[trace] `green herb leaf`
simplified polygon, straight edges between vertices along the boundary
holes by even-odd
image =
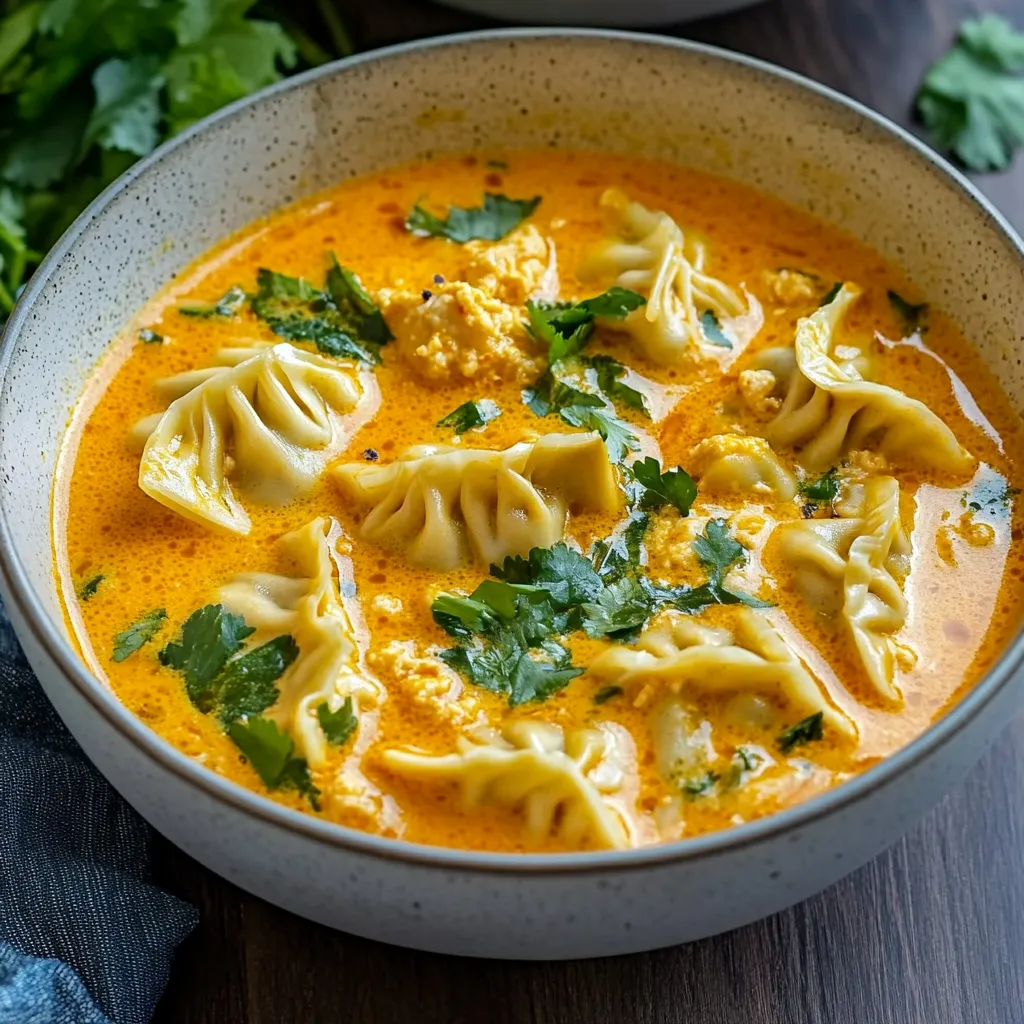
[[[693,541],[693,548],[699,559],[712,578],[721,579],[735,565],[745,560],[745,548],[731,536],[727,522],[722,519],[710,519],[706,525],[702,535]]]
[[[165,666],[181,672],[184,676],[186,691],[191,701],[202,711],[209,711],[213,703],[213,682],[232,656],[241,648],[243,641],[256,630],[246,624],[243,616],[230,613],[222,604],[205,606],[192,613],[182,626],[180,639],[165,646],[159,653],[159,660]]]
[[[716,314],[711,310],[706,310],[701,315],[700,320],[703,334],[708,342],[717,346],[730,349],[734,348],[732,342],[725,334]]]
[[[352,697],[348,696],[336,711],[331,711],[326,701],[317,707],[317,716],[322,730],[329,743],[336,746],[343,746],[358,726],[358,719],[354,712]]]
[[[633,310],[645,304],[647,299],[635,292],[616,286],[599,295],[574,304],[561,303],[557,304],[528,301],[526,305],[528,318],[527,329],[532,336],[549,347],[549,363],[553,365],[580,352],[594,331],[596,318],[621,319]]]
[[[502,566],[491,565],[490,570],[492,575],[507,582],[533,585],[547,591],[556,610],[561,611],[595,600],[604,588],[604,584],[590,560],[561,542],[550,548],[533,548],[527,561],[518,556],[506,558]]]
[[[963,22],[954,47],[927,71],[917,94],[916,108],[937,147],[951,150],[964,165],[975,171],[1002,170],[1009,166],[1014,151],[1024,140],[1024,78],[1019,74],[1024,68],[1024,38],[1002,17],[992,14]]]
[[[119,663],[123,661],[153,639],[162,627],[163,622],[167,617],[165,609],[157,609],[147,613],[123,631],[115,635],[112,659]]]
[[[572,666],[567,651],[558,644],[547,642],[542,655],[535,659],[529,652],[510,645],[470,648],[455,648],[440,652],[440,658],[474,684],[495,693],[506,695],[510,706],[517,706],[527,702],[544,700],[565,687],[572,679],[583,673],[583,669]]]
[[[820,477],[815,480],[802,482],[799,486],[799,492],[809,500],[815,502],[833,502],[838,496],[840,485],[837,467],[832,467]]]
[[[432,603],[431,610],[435,622],[450,635],[464,639],[470,638],[474,634],[491,632],[496,626],[491,607],[483,602],[450,594],[439,594]]]
[[[436,423],[438,427],[450,427],[456,435],[460,435],[471,429],[484,426],[501,415],[501,411],[495,402],[489,399],[484,399],[476,401],[469,401],[459,406]]]
[[[524,403],[538,416],[543,417],[569,406],[584,407],[605,408],[605,402],[600,396],[578,389],[560,379],[549,369],[538,380],[533,387],[525,389],[522,394]]]
[[[78,596],[81,601],[86,601],[95,596],[100,586],[106,578],[104,574],[97,574],[84,582],[80,587],[78,591]]]
[[[705,775],[697,778],[684,781],[680,783],[680,790],[687,796],[691,798],[708,795],[714,788],[720,777],[715,771],[708,771]]]
[[[788,753],[795,747],[810,742],[821,740],[823,736],[823,712],[819,711],[798,722],[779,735],[777,742],[780,749],[783,753]]]
[[[261,268],[257,272],[258,292],[252,299],[252,310],[278,335],[292,340],[313,342],[320,351],[331,356],[351,358],[370,364],[380,363],[380,346],[393,337],[380,312],[352,272],[341,266],[332,253],[332,264],[327,276],[328,291],[322,291],[304,280]]]
[[[627,576],[611,584],[598,595],[597,601],[583,605],[583,630],[591,637],[617,636],[642,627],[651,614],[652,604],[648,593],[639,581]]]
[[[928,308],[928,303],[911,304],[898,293],[889,289],[887,296],[891,305],[903,322],[908,332],[912,333],[920,329]]]
[[[571,426],[598,433],[604,442],[611,462],[620,463],[624,461],[628,453],[640,449],[640,442],[627,423],[618,418],[611,410],[588,405],[572,405],[561,408],[558,415]]]
[[[620,378],[628,372],[627,368],[610,356],[602,355],[585,358],[585,364],[595,370],[599,388],[612,402],[620,402],[628,407],[639,411],[650,419],[651,413],[646,394],[622,382]]]
[[[243,753],[268,789],[293,788],[308,797],[314,809],[319,810],[319,790],[312,782],[305,759],[293,757],[294,741],[273,720],[258,717],[232,723],[227,727],[227,734]]]
[[[597,691],[592,698],[594,705],[602,705],[611,699],[624,693],[623,687],[616,685],[609,685]]]
[[[279,692],[275,684],[299,654],[299,649],[291,635],[281,635],[227,662],[210,687],[219,706],[219,717],[225,725],[239,718],[259,714],[277,702]]]
[[[95,105],[84,132],[82,151],[87,151],[94,143],[105,149],[121,150],[139,156],[147,155],[155,148],[159,140],[160,104],[159,95],[164,82],[158,57],[147,54],[140,54],[127,59],[113,58],[98,66],[92,77]]]
[[[506,195],[486,193],[481,207],[463,208],[452,205],[446,217],[442,219],[426,210],[418,204],[414,206],[405,223],[407,231],[421,237],[443,237],[458,243],[463,243],[476,239],[495,241],[501,240],[533,213],[541,201],[541,196],[520,200],[510,199]]]
[[[185,316],[206,319],[217,317],[232,317],[239,311],[247,298],[245,291],[239,286],[234,286],[219,299],[213,303],[207,304],[190,304],[179,306],[177,311]]]
[[[842,290],[843,282],[837,280],[821,299],[820,306],[825,306],[831,304]]]
[[[140,341],[146,344],[161,344],[166,340],[163,336],[148,328],[143,328],[138,333],[138,337]]]
[[[644,489],[641,503],[646,507],[657,507],[667,504],[674,506],[683,517],[688,516],[691,506],[697,495],[697,487],[691,477],[680,466],[662,473],[660,462],[651,456],[642,460],[635,461],[630,468],[634,477]]]
[[[597,572],[605,582],[611,582],[621,578],[624,574],[640,567],[645,562],[645,553],[643,543],[650,517],[644,511],[634,511],[630,515],[625,524],[619,528],[607,539],[595,542],[591,554],[591,559]]]

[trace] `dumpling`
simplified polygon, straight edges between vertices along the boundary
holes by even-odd
[[[233,484],[255,501],[283,505],[308,490],[347,443],[353,432],[374,412],[380,397],[373,375],[344,363],[282,343],[263,348],[231,368],[217,370],[170,405],[146,442],[139,470],[139,486],[151,497],[189,519],[210,528],[243,535],[250,531],[249,516],[235,495]]]
[[[628,315],[622,326],[653,362],[668,366],[697,354],[721,356],[730,349],[709,341],[701,321],[702,314],[712,313],[719,324],[729,324],[737,342],[733,355],[761,328],[761,311],[755,300],[741,298],[733,289],[705,271],[706,249],[693,234],[686,234],[667,213],[649,210],[616,189],[609,189],[601,196],[601,205],[615,212],[620,222],[619,236],[605,242],[591,253],[581,266],[581,277],[604,277],[614,275],[618,285],[647,295],[647,304]]]
[[[526,555],[534,547],[549,547],[563,538],[568,512],[579,510],[614,512],[622,506],[622,496],[604,444],[597,434],[549,434],[532,443],[523,442],[499,451],[435,446],[414,447],[390,465],[344,464],[334,470],[334,477],[345,495],[360,505],[371,507],[359,530],[362,539],[402,549],[413,564],[445,572],[472,559],[482,566],[500,562],[508,555]]]
[[[343,597],[342,588],[352,586],[350,564],[337,550],[343,531],[334,519],[320,518],[280,538],[281,550],[294,565],[295,575],[248,573],[238,575],[218,590],[217,600],[233,613],[243,615],[247,624],[257,630],[256,641],[285,634],[292,635],[300,653],[278,682],[281,697],[267,714],[291,735],[312,769],[321,769],[327,760],[328,746],[316,712],[325,701],[332,712],[350,697],[356,713],[379,702],[384,689],[364,668],[359,638],[365,629],[352,602]]]
[[[553,301],[558,296],[559,280],[554,242],[546,239],[533,224],[525,224],[498,244],[480,240],[471,241],[462,248],[470,258],[462,276],[467,283],[510,305],[522,306],[530,299]]]
[[[489,382],[514,381],[524,385],[536,379],[544,368],[544,362],[524,327],[522,310],[465,281],[449,281],[431,285],[427,293],[413,290],[382,292],[378,297],[388,324],[395,336],[394,346],[415,375],[427,382],[474,380]]]
[[[720,434],[704,439],[693,448],[687,462],[689,473],[700,482],[702,493],[747,493],[770,499],[791,500],[797,492],[796,480],[783,466],[769,444],[763,438],[734,434]]]
[[[595,657],[588,670],[593,677],[626,686],[633,683],[662,683],[676,694],[684,687],[723,692],[754,690],[779,694],[809,713],[822,712],[824,723],[850,737],[856,733],[852,722],[829,703],[818,684],[765,617],[746,607],[736,607],[733,630],[707,627],[689,615],[673,610],[662,613],[640,637],[634,647],[614,646]]]
[[[840,622],[852,638],[871,683],[882,697],[894,701],[902,699],[894,681],[897,663],[908,654],[892,637],[906,622],[907,604],[900,584],[907,574],[910,543],[901,523],[899,484],[893,477],[877,477],[849,486],[834,507],[840,518],[795,522],[779,529],[779,556],[791,567],[804,600],[828,619]]]
[[[626,848],[636,844],[624,812],[606,798],[623,787],[623,769],[614,763],[617,755],[613,731],[599,727],[573,730],[567,734],[558,726],[523,719],[505,725],[501,736],[481,745],[462,737],[455,753],[439,756],[390,748],[382,754],[383,763],[392,773],[414,782],[456,783],[469,809],[491,804],[518,810],[525,819],[527,840],[536,845],[554,836],[568,847]]]
[[[895,463],[915,464],[965,475],[975,465],[972,456],[961,446],[949,428],[921,402],[893,388],[861,379],[867,365],[857,351],[837,353],[836,330],[844,314],[861,293],[857,287],[846,283],[831,302],[799,321],[793,349],[768,349],[754,361],[754,369],[770,369],[785,394],[781,409],[765,428],[765,435],[774,447],[797,447],[801,464],[810,471],[833,466],[846,451],[868,447],[877,449]]]

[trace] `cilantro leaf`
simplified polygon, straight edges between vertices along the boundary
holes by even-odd
[[[843,286],[843,282],[837,280],[824,295],[820,302],[820,306],[827,306],[837,297]]]
[[[380,363],[380,346],[393,337],[380,312],[353,273],[340,265],[333,253],[327,279],[327,291],[322,291],[304,280],[261,268],[257,272],[258,291],[251,301],[253,311],[277,334],[290,340],[313,342],[320,352],[331,356],[353,358],[369,364]]]
[[[584,405],[576,404],[564,407],[559,410],[560,417],[569,425],[598,433],[605,443],[610,461],[617,463],[623,462],[628,452],[635,451],[641,447],[639,440],[626,423],[620,419],[610,409],[597,407],[588,403]]]
[[[887,296],[891,305],[900,318],[908,331],[912,333],[920,329],[928,308],[928,303],[912,304],[895,291],[889,289]]]
[[[157,609],[147,613],[123,631],[115,635],[112,657],[113,661],[120,663],[153,639],[159,631],[167,615],[165,609]]]
[[[731,536],[727,522],[722,519],[711,519],[707,523],[701,536],[693,540],[693,547],[698,558],[713,579],[722,579],[732,566],[745,560],[745,548]]]
[[[522,394],[524,403],[538,416],[543,417],[568,406],[604,408],[605,404],[600,396],[576,388],[560,379],[549,368],[531,388],[524,389]]]
[[[161,344],[166,340],[163,336],[148,328],[143,328],[138,333],[139,340],[145,344]]]
[[[816,480],[801,482],[798,491],[812,502],[832,502],[837,498],[840,486],[837,467],[832,467]]]
[[[609,585],[599,594],[597,600],[583,605],[583,628],[588,636],[596,638],[626,633],[643,626],[651,614],[652,604],[648,593],[638,580],[627,576]]]
[[[100,586],[106,578],[104,574],[97,574],[82,583],[78,591],[78,596],[81,601],[86,601],[95,596]]]
[[[178,312],[185,316],[207,319],[217,317],[230,317],[235,315],[247,299],[245,291],[239,286],[232,286],[221,298],[210,304],[186,304],[178,307]]]
[[[596,318],[622,319],[631,311],[644,305],[647,301],[636,292],[616,286],[603,293],[575,304],[560,303],[556,304],[528,301],[526,305],[528,318],[527,329],[532,336],[549,347],[549,363],[553,365],[580,352],[594,331]]]
[[[1019,74],[1024,68],[1024,35],[1015,31],[1004,18],[992,14],[965,21],[951,50],[928,69],[917,94],[916,107],[936,146],[951,150],[964,165],[975,171],[1002,170],[1009,165],[1014,151],[1024,140],[1024,78]]]
[[[594,705],[602,705],[611,699],[624,693],[623,687],[616,685],[609,685],[597,691],[592,698]]]
[[[644,489],[641,502],[646,507],[657,507],[668,504],[674,506],[683,517],[688,516],[691,506],[697,495],[697,487],[691,477],[680,466],[662,473],[659,461],[651,456],[634,462],[630,468],[634,477]]]
[[[617,529],[609,538],[595,542],[592,549],[591,558],[597,572],[607,583],[621,578],[625,573],[641,566],[645,561],[643,542],[649,523],[649,516],[644,511],[633,511],[623,526]]]
[[[440,653],[441,658],[473,684],[507,697],[510,706],[516,706],[531,701],[542,701],[563,688],[574,678],[583,673],[583,669],[572,666],[567,651],[558,644],[547,642],[544,646],[544,654],[536,660],[529,652],[511,645],[469,648],[453,648]]]
[[[450,594],[439,594],[432,603],[431,610],[435,622],[450,635],[468,640],[474,633],[488,633],[496,627],[490,606],[483,602]]]
[[[333,745],[338,746],[344,745],[355,730],[358,724],[358,719],[354,712],[352,697],[348,696],[336,711],[331,711],[327,702],[321,703],[317,709],[317,717],[322,730],[328,742]]]
[[[95,105],[86,125],[82,142],[83,152],[95,144],[105,149],[120,150],[139,156],[148,155],[159,142],[160,94],[164,81],[158,57],[148,54],[138,54],[127,59],[111,58],[97,67],[92,77]]]
[[[541,201],[541,196],[520,200],[511,199],[503,194],[486,193],[481,207],[463,208],[451,205],[445,218],[438,217],[416,204],[405,221],[406,230],[420,237],[443,237],[458,243],[463,243],[476,239],[500,241],[533,213]]]
[[[625,405],[641,412],[650,419],[651,413],[646,394],[626,384],[619,379],[627,372],[627,368],[610,356],[602,355],[587,358],[585,364],[595,370],[600,390],[614,402],[621,402]]]
[[[777,742],[780,750],[784,753],[788,753],[795,747],[810,742],[821,740],[823,736],[823,712],[818,711],[783,731],[778,737]]]
[[[319,810],[319,790],[311,780],[306,759],[293,757],[294,745],[292,738],[271,719],[257,717],[233,722],[227,727],[227,734],[243,753],[268,789],[293,788],[308,797],[314,809]]]
[[[501,411],[495,402],[489,399],[484,399],[476,401],[469,401],[459,406],[436,423],[438,427],[451,427],[456,435],[460,435],[471,429],[484,426],[501,415]]]
[[[246,625],[243,616],[230,613],[222,604],[205,606],[192,613],[182,626],[180,639],[165,646],[158,654],[161,664],[183,673],[187,693],[191,701],[202,711],[210,710],[213,700],[212,683],[231,657],[241,648],[242,642],[256,630]]]
[[[680,789],[682,793],[691,798],[708,795],[714,788],[721,777],[715,772],[709,770],[706,774],[697,778],[686,780],[680,783]]]
[[[279,695],[276,682],[299,655],[299,649],[291,635],[281,635],[229,661],[210,685],[219,706],[219,717],[225,725],[241,717],[260,714],[275,703]]]
[[[535,548],[530,551],[528,563],[518,556],[506,558],[502,566],[491,565],[492,575],[507,582],[526,583],[539,587],[548,593],[556,610],[565,611],[574,606],[596,600],[605,586],[591,561],[579,552],[569,547],[562,541],[549,548]]]
[[[716,314],[711,310],[706,310],[701,315],[700,320],[703,334],[708,342],[719,347],[732,349],[733,345],[731,341],[725,334]]]

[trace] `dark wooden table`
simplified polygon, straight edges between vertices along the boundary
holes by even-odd
[[[891,851],[830,890],[791,910],[741,930],[693,945],[612,960],[538,964],[460,960],[375,944],[304,922],[227,884],[160,839],[154,848],[157,881],[199,907],[203,923],[181,951],[156,1020],[178,1024],[408,1024],[664,1022],[675,1024],[1020,1024],[1024,1017],[1024,723],[1019,718],[967,782]],[[961,19],[982,9],[1003,11],[1024,28],[1024,0],[771,0],[748,11],[668,31],[756,55],[826,82],[906,124],[915,86],[927,64],[946,49]],[[361,50],[423,36],[487,26],[490,22],[414,0],[338,0]],[[1013,170],[980,182],[1018,228],[1024,228],[1024,162]]]

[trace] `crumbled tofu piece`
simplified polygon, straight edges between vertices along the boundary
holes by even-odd
[[[481,710],[478,698],[466,690],[459,675],[437,658],[418,655],[414,641],[391,641],[378,651],[369,653],[367,661],[373,670],[396,684],[416,703],[430,710],[440,719],[458,725],[478,717]]]
[[[764,280],[773,298],[782,303],[792,305],[814,301],[819,298],[822,289],[819,280],[809,275],[796,270],[784,269],[764,272]]]
[[[674,579],[682,575],[699,574],[701,570],[700,563],[692,543],[702,532],[707,520],[693,515],[684,518],[674,515],[665,515],[659,517],[647,532],[646,543],[650,573],[655,577],[663,576]]]
[[[850,453],[846,459],[853,476],[861,476],[884,475],[889,473],[889,462],[883,454],[865,450],[855,450]]]
[[[465,281],[505,303],[520,307],[530,298],[552,300],[557,297],[559,284],[555,247],[532,225],[525,225],[498,244],[477,240],[470,242],[463,247],[471,259],[461,276]]]
[[[773,396],[778,382],[770,369],[749,369],[740,372],[738,379],[739,391],[747,407],[756,414],[766,416],[772,415],[780,409],[782,403],[780,398]]]
[[[372,609],[381,616],[392,617],[397,615],[403,611],[403,604],[400,599],[386,595],[377,595],[371,602]]]
[[[536,378],[543,368],[543,360],[530,353],[531,342],[522,323],[522,312],[466,282],[454,281],[434,285],[428,293],[408,291],[382,292],[379,297],[384,315],[396,339],[395,343],[401,355],[421,378],[428,381],[441,381],[455,378],[512,381],[524,384]]]

